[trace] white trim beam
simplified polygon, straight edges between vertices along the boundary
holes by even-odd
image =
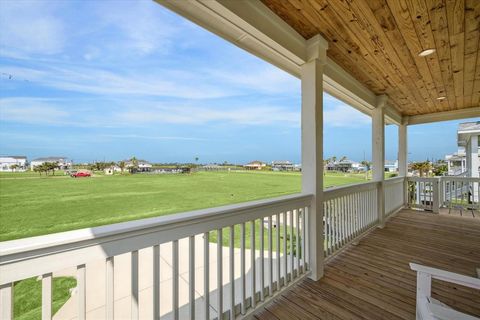
[[[405,120],[407,120],[409,125],[428,123],[434,122],[454,120],[472,118],[476,117],[480,117],[480,107],[472,107],[474,108],[469,108],[450,111],[440,112],[420,115],[412,116],[404,116]]]

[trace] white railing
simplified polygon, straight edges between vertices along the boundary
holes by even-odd
[[[389,216],[396,212],[404,206],[405,179],[404,177],[396,177],[384,181],[384,186],[385,208],[385,216]]]
[[[424,178],[414,177],[408,177],[408,205],[412,208],[418,208],[435,212],[439,212],[440,208],[458,209],[465,210],[479,210],[480,178],[456,177],[445,176],[443,177]]]
[[[438,212],[439,202],[439,195],[438,193],[439,189],[438,185],[440,180],[434,178],[408,177],[408,203],[410,208],[421,209],[431,211]]]
[[[325,257],[331,256],[363,234],[373,227],[377,225],[378,221],[377,208],[377,198],[379,182],[369,182],[366,183],[328,189],[324,193],[324,238],[325,236],[324,251]]]
[[[139,250],[150,250],[152,258],[149,262],[152,295],[149,296],[152,317],[158,319],[167,312],[170,318],[210,319],[215,318],[232,319],[241,314],[247,314],[276,294],[308,274],[308,230],[310,195],[291,195],[274,199],[258,201],[104,226],[0,243],[0,319],[13,319],[13,284],[17,281],[32,277],[41,277],[42,287],[42,319],[52,319],[52,275],[55,271],[76,267],[78,319],[85,319],[88,311],[86,306],[88,282],[87,270],[91,261],[102,261],[103,270],[97,270],[105,275],[104,283],[105,319],[113,319],[118,307],[115,295],[118,278],[116,260],[120,255],[129,254],[131,266],[126,281],[130,288],[131,313],[126,317],[138,320],[143,296],[139,292],[139,268],[144,261],[139,261]],[[360,195],[373,197],[370,187],[360,193],[354,192],[363,209],[357,212],[363,217],[356,223],[364,228],[372,223],[373,216],[367,212],[367,208],[373,209],[373,201],[360,201]],[[169,244],[169,255],[172,278],[166,289],[160,281],[160,256],[165,244]],[[188,294],[181,293],[179,281],[181,268],[188,269]],[[169,291],[171,304],[166,312],[160,310],[161,293]],[[210,243],[211,236],[216,236],[216,246]],[[199,273],[194,272],[201,267],[203,271],[197,280]],[[212,255],[216,256],[215,263],[210,263]],[[202,243],[195,247],[198,238]],[[185,249],[179,250],[182,241]]]

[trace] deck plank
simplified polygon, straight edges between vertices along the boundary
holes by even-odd
[[[278,319],[291,319],[302,317],[309,319],[415,319],[416,273],[409,269],[408,262],[414,262],[471,276],[476,276],[476,269],[480,267],[480,219],[469,219],[454,215],[441,215],[408,210],[403,210],[388,221],[385,228],[375,230],[361,240],[358,245],[349,247],[328,262],[324,276],[318,283],[308,279],[302,281],[266,307],[269,314]],[[460,311],[476,316],[480,316],[480,291],[448,283],[434,280],[432,284],[432,295],[437,299]]]

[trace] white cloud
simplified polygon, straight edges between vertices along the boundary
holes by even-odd
[[[55,2],[50,2],[48,6],[36,1],[0,1],[0,54],[10,56],[29,54],[55,54],[62,51],[65,41],[64,25],[61,20],[54,15]]]
[[[20,98],[8,98],[4,99],[0,99],[0,120],[4,121],[26,123],[54,124],[68,121],[69,113],[60,107],[52,105],[48,100],[42,99]]]
[[[69,99],[50,99],[17,97],[0,99],[0,120],[9,122],[88,127],[144,127],[150,125],[154,127],[160,124],[181,124],[202,125],[212,123],[222,123],[240,125],[259,125],[280,124],[296,128],[300,123],[300,115],[285,108],[270,105],[225,107],[211,106],[168,105],[154,101],[143,101],[135,99],[103,100],[88,99],[84,100],[80,99],[73,101]],[[170,137],[158,137],[165,139]]]
[[[324,114],[324,122],[326,126],[339,127],[356,127],[370,125],[371,121],[370,117],[351,107],[336,100],[330,100],[338,104],[333,105],[329,105],[329,107],[325,109]]]

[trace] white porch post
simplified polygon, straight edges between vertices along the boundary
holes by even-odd
[[[472,135],[469,142],[470,148],[470,153],[466,155],[468,156],[466,157],[470,157],[470,176],[476,178],[480,177],[479,170],[480,162],[478,156],[478,149],[479,147],[478,142],[479,136],[477,135]],[[472,197],[473,197],[472,201],[477,202],[479,201],[479,191],[478,182],[477,184],[476,182],[472,184]]]
[[[376,107],[372,113],[372,143],[373,181],[379,182],[377,197],[378,226],[382,228],[384,225],[385,208],[384,203],[384,188],[383,184],[384,180],[385,164],[385,130],[384,126],[385,110],[387,99],[387,95],[377,96]]]
[[[404,178],[404,186],[403,191],[404,207],[408,206],[408,189],[407,191],[408,186],[407,179],[406,181],[408,170],[408,144],[407,140],[408,134],[408,127],[405,119],[398,127],[398,137],[399,141],[398,146],[398,160],[399,176]]]
[[[307,45],[308,61],[302,66],[301,73],[302,107],[301,115],[302,157],[302,192],[309,193],[314,195],[310,208],[309,215],[309,260],[311,272],[310,278],[314,280],[318,280],[323,276],[324,250],[323,215],[323,68],[326,62],[326,51],[328,47],[328,42],[319,35],[308,40]]]
[[[469,171],[471,172],[470,176],[473,177],[478,177],[480,176],[478,167],[480,166],[478,155],[478,135],[472,135],[469,141],[470,151],[468,155],[467,153],[467,157],[470,157],[470,164]]]

